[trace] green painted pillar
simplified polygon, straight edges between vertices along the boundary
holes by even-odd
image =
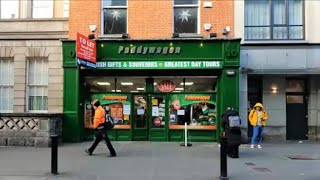
[[[219,107],[218,119],[221,120],[221,116],[228,106],[232,106],[235,110],[239,111],[239,68],[237,67],[232,67],[228,68],[228,67],[223,69],[221,74],[218,78],[218,97]],[[218,137],[222,131],[220,124],[220,120],[218,123],[220,128],[217,129],[217,133]]]
[[[146,92],[149,93],[153,93],[154,91],[154,79],[152,78],[146,78]]]
[[[64,115],[63,120],[63,128],[62,133],[64,142],[80,142],[83,132],[83,120],[80,109],[79,90],[80,77],[79,72],[78,65],[77,67],[76,62],[75,41],[62,41],[63,61],[64,74],[63,91],[63,97],[64,95],[63,104],[63,111]]]

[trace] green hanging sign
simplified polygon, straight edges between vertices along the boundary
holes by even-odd
[[[223,66],[222,61],[99,61],[101,62],[97,62],[97,68],[102,69],[221,69]]]

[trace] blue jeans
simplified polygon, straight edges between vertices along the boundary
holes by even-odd
[[[264,126],[256,125],[258,126],[254,126],[253,129],[253,133],[252,137],[251,144],[261,144],[262,140],[262,138]]]

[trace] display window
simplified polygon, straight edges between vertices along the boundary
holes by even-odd
[[[113,117],[115,125],[114,129],[130,129],[130,122],[131,107],[130,96],[126,94],[99,94],[97,95],[93,95],[92,94],[91,99],[98,99],[105,110],[111,117]],[[85,112],[85,123],[84,121],[85,128],[92,128],[94,114],[94,110],[91,105],[89,101],[87,103],[86,101]]]
[[[169,105],[169,129],[183,129],[186,122],[189,129],[201,129],[212,130],[216,129],[216,96],[211,94],[175,94],[170,96]]]

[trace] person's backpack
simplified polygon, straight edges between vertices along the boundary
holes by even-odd
[[[241,125],[241,117],[240,119],[239,115],[232,115],[228,117],[229,121],[229,127],[232,128],[240,127]]]
[[[105,120],[104,127],[106,130],[110,130],[110,129],[114,128],[115,125],[113,117],[109,115],[106,113],[105,114]]]

